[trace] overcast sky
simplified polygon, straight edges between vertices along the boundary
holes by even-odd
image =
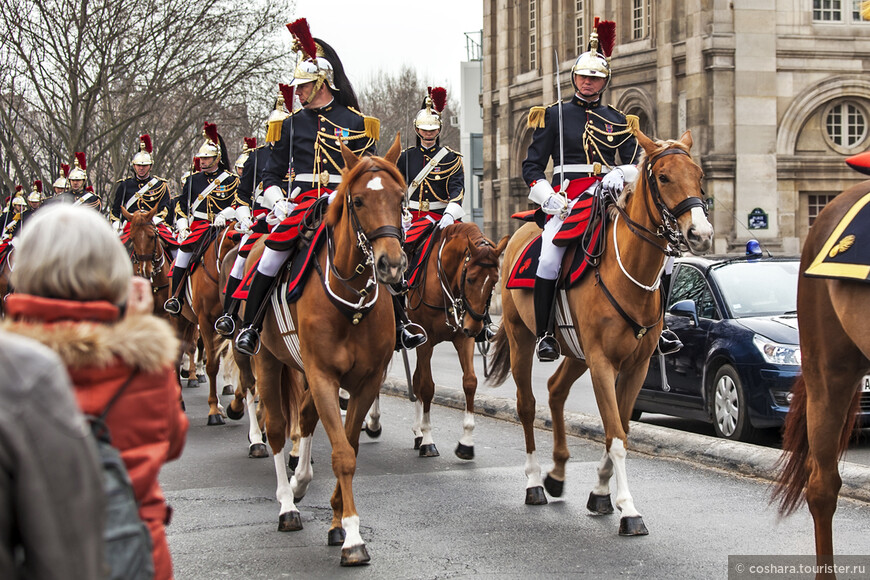
[[[335,48],[344,65],[349,78],[355,87],[365,84],[379,69],[395,73],[405,64],[413,66],[424,81],[431,86],[445,86],[456,95],[459,90],[459,63],[468,60],[464,33],[482,30],[482,0],[439,0],[435,2],[423,2],[416,0],[296,0],[296,13],[293,19],[304,16],[309,23],[313,36],[321,38]]]

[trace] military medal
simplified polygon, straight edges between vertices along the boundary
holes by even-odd
[[[605,123],[605,127],[607,134],[608,132],[607,139],[608,143],[613,141],[612,131],[613,133],[613,125]]]

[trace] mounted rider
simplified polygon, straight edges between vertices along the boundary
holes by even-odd
[[[9,202],[3,211],[4,216],[3,223],[3,229],[0,233],[0,242],[7,242],[13,238],[18,232],[23,222],[24,217],[27,212],[27,203],[23,191],[23,186],[17,185],[15,189],[15,193],[9,200]]]
[[[73,166],[68,175],[68,181],[69,187],[65,194],[56,196],[51,201],[58,200],[62,202],[70,202],[74,205],[88,207],[94,209],[99,212],[102,210],[102,201],[92,190],[86,187],[87,177],[87,169],[86,156],[84,152],[76,152],[74,158]]]
[[[263,177],[264,194],[262,203],[280,222],[265,240],[266,247],[253,276],[248,294],[242,330],[236,338],[237,349],[244,354],[252,355],[259,349],[259,333],[262,323],[259,313],[261,304],[267,297],[279,272],[296,248],[302,219],[318,198],[330,196],[341,181],[344,162],[340,149],[343,143],[356,154],[374,154],[379,133],[379,121],[357,111],[357,98],[340,60],[332,47],[321,40],[312,37],[304,17],[288,25],[298,56],[292,84],[303,107],[292,113],[282,124],[281,135],[272,148]],[[289,170],[289,200],[281,187]]]
[[[195,156],[200,160],[201,171],[192,173],[185,181],[175,209],[177,240],[181,244],[175,260],[172,276],[172,296],[164,303],[164,309],[173,316],[181,313],[184,290],[190,264],[196,252],[206,247],[214,228],[223,228],[228,221],[235,219],[241,229],[249,229],[251,225],[250,197],[241,195],[238,190],[239,178],[228,165],[225,145],[217,130],[216,125],[206,122],[204,128],[205,141]]]
[[[49,197],[53,197],[63,193],[69,189],[69,182],[68,178],[70,171],[70,166],[67,164],[61,164],[61,174],[52,184],[53,195]]]
[[[588,49],[577,58],[572,68],[572,82],[575,92],[570,101],[559,101],[547,107],[533,107],[529,114],[529,126],[535,128],[527,156],[522,165],[523,179],[530,188],[529,200],[539,204],[548,218],[542,234],[542,245],[534,286],[534,305],[538,339],[537,354],[540,361],[554,361],[560,356],[559,345],[553,333],[553,308],[562,260],[567,245],[559,242],[576,237],[576,224],[581,210],[573,210],[579,200],[595,196],[600,188],[617,196],[627,183],[633,182],[638,174],[637,164],[641,151],[634,136],[638,120],[602,102],[602,96],[611,78],[610,56],[615,40],[615,23],[596,19]],[[660,345],[663,353],[674,352],[682,346],[671,331],[664,331]],[[545,169],[552,158],[554,165],[552,183],[546,179]]]
[[[27,198],[28,210],[28,215],[32,215],[36,210],[40,208],[45,200],[43,192],[42,180],[35,180],[33,184],[33,189]]]

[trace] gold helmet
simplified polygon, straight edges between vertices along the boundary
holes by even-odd
[[[17,184],[15,194],[11,202],[12,207],[19,206],[26,206],[26,201],[23,192],[23,187]]]
[[[67,190],[69,187],[68,176],[70,172],[70,166],[67,164],[61,164],[62,174],[53,182],[52,187]]]
[[[69,181],[77,180],[86,181],[87,177],[86,169],[87,167],[85,153],[83,152],[75,152],[74,166],[68,176]]]
[[[611,77],[610,58],[615,42],[615,21],[601,21],[596,16],[590,37],[589,48],[577,58],[572,68],[572,83],[575,75],[598,77],[606,79],[605,89]]]
[[[424,130],[439,130],[442,126],[441,114],[445,107],[446,103],[446,90],[441,87],[428,87],[428,94],[424,99],[421,109],[417,114],[414,121],[415,131]]]
[[[294,38],[293,50],[298,54],[291,84],[292,87],[312,82],[316,83],[305,103],[311,103],[325,81],[334,92],[339,90],[336,84],[333,66],[326,57],[322,46],[317,43],[312,36],[306,18],[300,18],[286,26]]]
[[[153,159],[152,155],[153,149],[150,135],[144,134],[139,137],[139,148],[137,152],[133,157],[131,163],[133,165],[153,165]]]
[[[220,138],[217,131],[216,124],[205,122],[203,131],[203,135],[206,140],[199,149],[196,155],[197,158],[212,157],[216,157],[220,159],[221,155]]]
[[[244,140],[243,148],[242,152],[237,159],[235,163],[235,168],[238,169],[243,168],[249,157],[251,151],[257,148],[257,142],[256,137],[245,137]]]
[[[33,190],[29,195],[27,199],[28,202],[42,202],[44,199],[42,185],[42,180],[35,180],[33,184]]]

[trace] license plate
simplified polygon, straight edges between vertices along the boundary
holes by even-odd
[[[870,375],[865,375],[862,379],[862,392],[870,393]]]

